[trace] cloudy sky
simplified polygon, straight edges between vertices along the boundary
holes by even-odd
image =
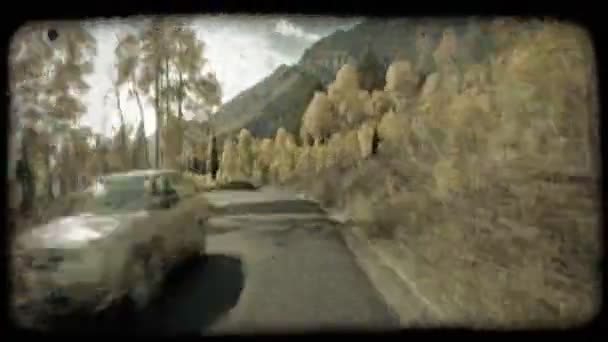
[[[223,90],[223,102],[227,102],[237,94],[253,85],[268,75],[282,64],[292,64],[298,61],[305,49],[321,38],[332,33],[338,29],[348,29],[361,20],[356,18],[303,17],[290,17],[214,16],[201,16],[192,21],[198,37],[206,43],[205,55],[209,61],[209,67],[215,72]],[[91,126],[95,131],[109,135],[118,124],[114,99],[106,96],[112,87],[112,71],[114,63],[114,49],[116,45],[116,36],[138,28],[137,22],[121,21],[97,21],[91,30],[97,39],[98,53],[95,62],[95,73],[87,78],[92,89],[83,97],[89,112],[82,118],[81,124]],[[127,114],[131,123],[137,123],[139,112],[135,100],[128,100],[125,92],[121,98],[124,110]],[[152,107],[147,104],[145,122],[147,136],[155,131],[155,119]]]

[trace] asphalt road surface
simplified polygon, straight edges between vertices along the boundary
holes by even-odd
[[[343,241],[336,224],[329,220],[316,204],[304,200],[292,194],[275,189],[266,188],[255,191],[217,191],[207,195],[212,203],[225,208],[224,213],[210,221],[211,228],[208,240],[208,256],[206,260],[195,260],[172,273],[161,298],[152,304],[148,310],[139,316],[131,327],[139,333],[156,335],[238,333],[287,333],[325,330],[334,331],[345,329],[382,330],[399,327],[398,318],[388,307],[360,267]]]

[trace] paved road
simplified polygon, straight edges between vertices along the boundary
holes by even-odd
[[[319,329],[362,328],[377,329],[396,328],[400,325],[395,314],[391,312],[345,245],[334,223],[330,221],[316,205],[292,194],[273,189],[261,189],[257,191],[225,191],[209,193],[208,198],[214,204],[226,208],[224,214],[211,220],[212,229],[208,242],[209,255],[206,261],[195,261],[172,274],[162,298],[140,317],[134,327],[138,330],[153,334],[275,332],[313,331]]]

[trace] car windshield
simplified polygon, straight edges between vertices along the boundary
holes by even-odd
[[[97,213],[112,213],[118,211],[128,211],[145,209],[147,201],[146,202],[145,176],[117,175],[105,177],[102,184],[103,190],[94,200],[94,205],[90,208]]]
[[[92,205],[89,211],[101,214],[140,210],[147,209],[150,203],[152,194],[146,187],[146,181],[154,181],[159,184],[159,180],[163,177],[170,176],[174,179],[179,179],[179,173],[175,172],[161,171],[141,171],[109,175],[102,177],[96,186],[99,188]]]

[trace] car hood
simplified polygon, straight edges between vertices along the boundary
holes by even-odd
[[[102,215],[87,213],[76,215],[57,218],[45,224],[36,227],[19,236],[16,242],[22,247],[26,249],[76,249],[84,247],[93,242],[103,239],[116,231],[128,226],[126,223],[130,222],[133,218],[144,217],[148,215],[147,211],[142,210],[134,212],[106,215]]]

